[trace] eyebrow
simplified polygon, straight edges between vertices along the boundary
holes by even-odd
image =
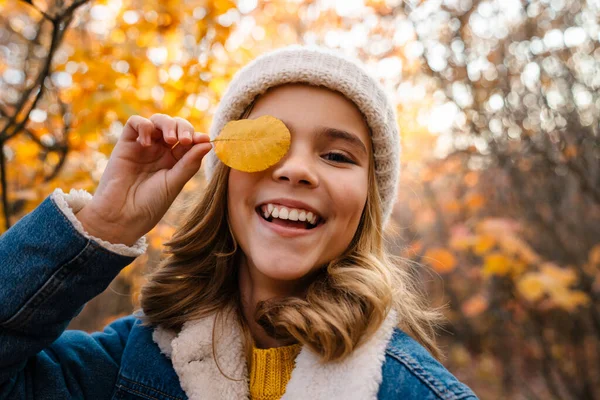
[[[365,155],[368,154],[366,147],[362,140],[356,135],[352,133],[342,130],[330,127],[322,126],[318,128],[318,132],[317,137],[319,138],[325,136],[331,139],[338,139],[343,140],[349,143],[364,153]]]
[[[362,140],[356,135],[352,133],[339,129],[331,127],[323,126],[319,126],[316,128],[317,132],[317,139],[321,138],[324,136],[332,140],[338,139],[343,140],[347,142],[353,146],[357,148],[366,155],[368,154],[366,147]],[[289,121],[281,120],[291,132],[292,130],[292,126]]]

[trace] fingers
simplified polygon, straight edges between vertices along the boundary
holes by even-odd
[[[195,132],[194,135],[194,142],[195,144],[207,142],[210,142],[210,137],[208,134],[204,134],[200,132]]]
[[[177,124],[177,135],[179,142],[183,145],[193,145],[193,139],[192,135],[194,134],[194,128],[191,123],[184,119],[179,117],[174,118]]]
[[[171,193],[178,193],[182,190],[184,185],[197,173],[200,168],[203,158],[212,148],[212,144],[208,142],[204,142],[194,146],[182,156],[181,160],[174,165],[171,169],[167,171],[167,184],[169,187]]]
[[[150,119],[159,132],[157,139],[161,139],[166,143],[172,146],[178,141],[177,130],[177,121],[173,118],[165,114],[155,114],[150,117]]]
[[[171,148],[171,153],[177,161],[183,158],[186,153],[196,144],[208,143],[210,139],[207,135],[195,132],[192,124],[188,121],[179,117],[174,118],[164,114],[157,113],[153,115],[148,119],[135,115],[128,119],[122,138],[124,140],[136,140],[143,146],[147,147],[157,142],[167,147]]]
[[[150,145],[154,142],[158,141],[162,141],[171,147],[178,142],[182,145],[186,146],[190,146],[196,143],[201,143],[207,139],[195,131],[193,125],[188,121],[182,118],[178,117],[173,118],[165,114],[156,113],[147,119],[138,115],[131,116],[126,123],[126,128],[133,128],[131,129],[124,129],[122,139],[129,141],[137,141],[146,146]]]
[[[164,114],[155,114],[149,118],[154,124],[155,127],[161,132],[156,139],[162,138],[166,143],[172,146],[179,141],[180,144],[186,146],[191,146],[193,143],[193,137],[194,129],[191,123],[183,118],[177,117],[173,118]]]
[[[138,115],[134,115],[129,118],[123,131],[121,139],[125,141],[139,141],[142,145],[147,146],[151,145],[151,137],[155,128],[153,123],[149,120],[145,118]],[[129,126],[132,129],[128,129]]]
[[[182,159],[185,154],[194,146],[195,148],[199,144],[209,143],[210,139],[208,135],[199,133],[200,132],[194,132],[194,145],[183,145],[180,143],[175,146],[171,151],[172,155],[178,160]]]

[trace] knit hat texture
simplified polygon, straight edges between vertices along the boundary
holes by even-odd
[[[359,61],[322,47],[293,45],[266,53],[256,58],[237,72],[224,93],[213,118],[210,133],[211,140],[216,138],[227,122],[239,119],[246,108],[257,96],[266,92],[269,88],[288,83],[303,83],[321,86],[341,93],[354,103],[364,115],[372,133],[372,144],[376,179],[382,206],[383,225],[389,220],[396,197],[400,168],[400,140],[395,109],[382,86],[375,78],[371,77]],[[219,161],[214,152],[209,152],[205,159],[205,176],[210,180],[215,167]]]

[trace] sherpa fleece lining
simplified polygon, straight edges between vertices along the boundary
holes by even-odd
[[[141,237],[132,247],[122,244],[114,244],[99,238],[93,236],[86,232],[81,223],[74,214],[82,209],[85,205],[91,201],[92,195],[88,192],[82,189],[71,189],[69,194],[64,193],[59,187],[51,194],[51,198],[80,234],[87,238],[96,242],[106,249],[123,256],[136,257],[144,253],[147,249],[146,236]]]
[[[158,345],[163,353],[169,357],[179,378],[181,386],[191,400],[218,400],[245,399],[249,398],[248,370],[243,352],[242,337],[237,323],[229,317],[223,322],[223,317],[219,317],[219,323],[215,330],[216,353],[220,369],[232,379],[228,379],[219,371],[213,357],[212,344],[212,335],[215,315],[200,319],[186,322],[179,334],[159,327],[154,330],[153,339]],[[357,349],[346,359],[342,362],[321,363],[317,355],[304,346],[296,359],[296,364],[282,400],[328,400],[332,399],[359,400],[375,400],[382,380],[382,367],[385,360],[385,350],[397,323],[397,314],[392,310],[373,337]]]

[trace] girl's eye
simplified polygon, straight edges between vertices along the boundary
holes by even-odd
[[[331,152],[329,153],[328,153],[323,156],[324,158],[334,162],[355,164],[353,160],[341,153],[335,152]]]

